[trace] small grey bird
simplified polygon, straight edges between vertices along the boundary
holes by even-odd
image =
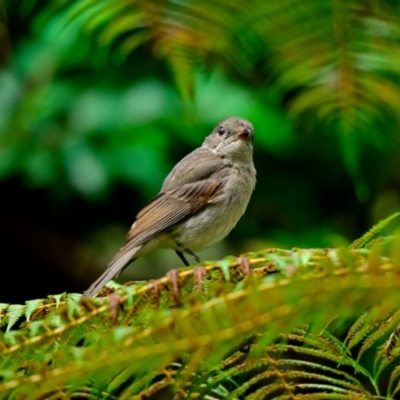
[[[181,160],[173,169],[165,180],[159,194],[139,212],[127,236],[127,242],[112,259],[107,270],[88,288],[83,297],[94,297],[108,281],[117,276],[132,261],[159,248],[173,248],[185,265],[189,265],[183,253],[191,255],[197,262],[202,261],[193,251],[205,248],[221,240],[229,234],[245,211],[256,183],[256,173],[253,162],[253,127],[251,123],[241,118],[231,117],[219,123],[204,141],[201,147],[196,149]]]

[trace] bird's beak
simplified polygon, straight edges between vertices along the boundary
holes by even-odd
[[[249,128],[245,128],[238,132],[237,137],[239,139],[246,141],[251,141],[252,139],[252,133]]]

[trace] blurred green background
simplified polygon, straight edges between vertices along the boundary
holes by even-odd
[[[400,79],[400,7],[396,1],[284,0],[279,2],[211,0],[142,1],[126,0],[25,0],[0,2],[0,234],[2,291],[0,302],[18,302],[59,292],[84,290],[104,270],[110,258],[124,242],[126,232],[140,208],[156,193],[175,162],[199,145],[216,123],[231,115],[248,119],[255,125],[255,163],[258,174],[257,187],[245,216],[225,241],[200,254],[207,259],[270,247],[316,247],[344,245],[356,238],[381,219],[400,209],[400,156],[399,147]],[[161,251],[139,260],[125,271],[120,280],[159,277],[170,268],[182,265],[172,251]]]

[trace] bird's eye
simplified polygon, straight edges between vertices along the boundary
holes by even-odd
[[[225,130],[223,126],[220,126],[218,130],[219,135],[223,135],[225,132]]]

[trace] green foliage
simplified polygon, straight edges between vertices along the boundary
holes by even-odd
[[[2,305],[0,319],[1,325],[8,328],[1,336],[0,349],[0,398],[39,398],[48,399],[81,397],[118,399],[133,398],[148,398],[161,393],[165,398],[244,399],[350,399],[395,398],[400,388],[400,374],[395,362],[400,356],[398,339],[399,313],[400,258],[397,250],[400,237],[393,235],[388,251],[379,245],[366,249],[301,249],[285,250],[271,249],[215,262],[206,262],[200,266],[173,271],[160,280],[104,288],[96,300],[81,300],[80,295],[66,294],[28,302],[24,305]],[[371,231],[377,232],[383,227],[382,223]],[[25,314],[26,321],[15,324]]]
[[[288,129],[276,113],[273,103],[289,95],[288,113],[296,125],[304,129],[336,134],[343,158],[349,172],[358,185],[359,199],[368,199],[369,192],[360,163],[363,149],[359,142],[369,143],[381,150],[398,135],[394,127],[398,122],[400,96],[398,60],[399,56],[398,5],[391,1],[367,2],[361,0],[346,2],[287,0],[279,3],[256,0],[245,2],[202,0],[187,2],[84,0],[77,2],[49,0],[43,8],[34,0],[26,0],[17,7],[20,14],[34,16],[32,28],[40,40],[18,51],[17,58],[18,67],[29,81],[41,74],[43,80],[24,108],[12,113],[10,129],[14,132],[17,115],[26,115],[29,126],[36,126],[42,133],[35,135],[52,147],[65,147],[65,172],[74,187],[88,196],[101,193],[116,178],[128,177],[137,183],[143,173],[135,174],[130,170],[115,171],[107,164],[112,162],[89,140],[96,130],[111,130],[124,141],[126,130],[155,130],[154,135],[159,135],[162,128],[154,122],[169,118],[179,118],[181,111],[179,103],[167,85],[141,78],[141,85],[134,85],[124,92],[116,88],[99,87],[89,91],[82,79],[68,85],[62,71],[104,68],[110,60],[114,63],[113,73],[117,73],[117,65],[127,62],[132,53],[140,75],[147,68],[148,56],[143,50],[152,49],[153,64],[148,71],[155,73],[154,65],[159,59],[166,62],[183,98],[194,100],[196,117],[212,123],[227,115],[237,113],[254,120],[268,119],[264,122],[278,138],[278,143],[261,134],[261,143],[279,148],[279,136],[285,137]],[[259,87],[258,99],[246,107],[246,98],[239,104],[235,94],[225,92],[222,100],[216,86],[210,98],[218,102],[217,106],[196,104],[201,96],[198,80],[199,71],[210,65],[238,75],[243,83]],[[56,181],[61,173],[49,173],[60,168],[50,151],[29,155],[24,167],[34,185],[47,185]],[[0,175],[14,169],[12,162],[23,150],[19,147],[6,150],[0,170]],[[3,76],[12,98],[22,92],[13,77]],[[145,181],[158,182],[166,170],[165,161],[154,166],[154,175]],[[159,147],[148,144],[140,151],[139,158],[148,159]],[[89,179],[75,174],[77,165],[93,172]],[[77,131],[64,143],[63,134],[65,130]],[[69,157],[68,151],[77,153],[77,159]],[[257,106],[258,102],[267,103],[266,107]],[[201,137],[200,133],[193,132],[193,137]],[[253,96],[243,93],[249,100]],[[22,131],[14,139],[21,138]],[[77,139],[80,147],[75,149]],[[119,104],[128,104],[121,109]]]
[[[400,53],[398,23],[399,6],[393,1],[368,2],[361,0],[348,2],[339,0],[333,2],[326,0],[311,1],[289,0],[277,3],[258,0],[243,2],[218,1],[164,2],[154,1],[140,2],[107,0],[103,1],[85,0],[76,3],[53,1],[54,8],[50,8],[43,14],[41,27],[51,25],[54,32],[80,33],[95,41],[99,47],[106,48],[118,61],[144,43],[149,44],[155,55],[167,61],[184,98],[193,98],[195,90],[194,79],[197,69],[204,66],[210,60],[234,69],[248,79],[257,64],[268,64],[260,71],[266,78],[272,74],[276,91],[282,95],[296,91],[290,103],[289,114],[298,121],[309,121],[310,116],[316,116],[325,126],[324,130],[337,132],[346,143],[343,150],[344,158],[350,171],[357,180],[362,178],[358,165],[360,153],[356,140],[363,139],[382,149],[386,135],[393,133],[390,126],[398,120],[400,98],[398,58]]]
[[[23,81],[18,82],[15,74],[7,72],[0,73],[0,103],[4,104],[0,117],[0,178],[4,179],[15,174],[22,175],[28,185],[35,189],[45,188],[62,195],[72,191],[91,199],[103,196],[117,183],[134,184],[142,187],[147,197],[155,194],[171,166],[167,156],[174,148],[177,140],[188,147],[199,146],[207,133],[214,124],[228,115],[241,115],[258,118],[267,115],[269,120],[278,133],[272,141],[265,133],[260,135],[260,146],[280,149],[288,146],[290,127],[281,115],[252,99],[250,91],[242,86],[230,85],[219,72],[207,79],[199,76],[196,83],[198,95],[198,107],[204,117],[195,125],[188,119],[182,119],[182,110],[177,96],[169,85],[157,78],[143,77],[138,81],[130,83],[125,88],[107,87],[107,83],[93,81],[84,83],[55,75],[47,77],[50,81],[45,84],[36,81],[37,87],[22,104],[15,100],[24,94],[24,86],[30,81],[35,82],[35,71],[24,71]],[[42,68],[53,68],[60,74],[69,71],[66,65],[55,66],[53,59],[47,58],[46,51],[53,51],[57,43],[38,46],[25,55],[23,51],[16,63],[32,62],[42,64]],[[212,105],[222,89],[232,100],[221,108]],[[86,63],[82,57],[80,64]]]
[[[360,238],[353,242],[349,247],[355,249],[364,247],[376,234],[380,232],[394,219],[400,216],[400,213],[395,213],[384,220],[379,222]],[[382,237],[377,240],[382,241]]]

